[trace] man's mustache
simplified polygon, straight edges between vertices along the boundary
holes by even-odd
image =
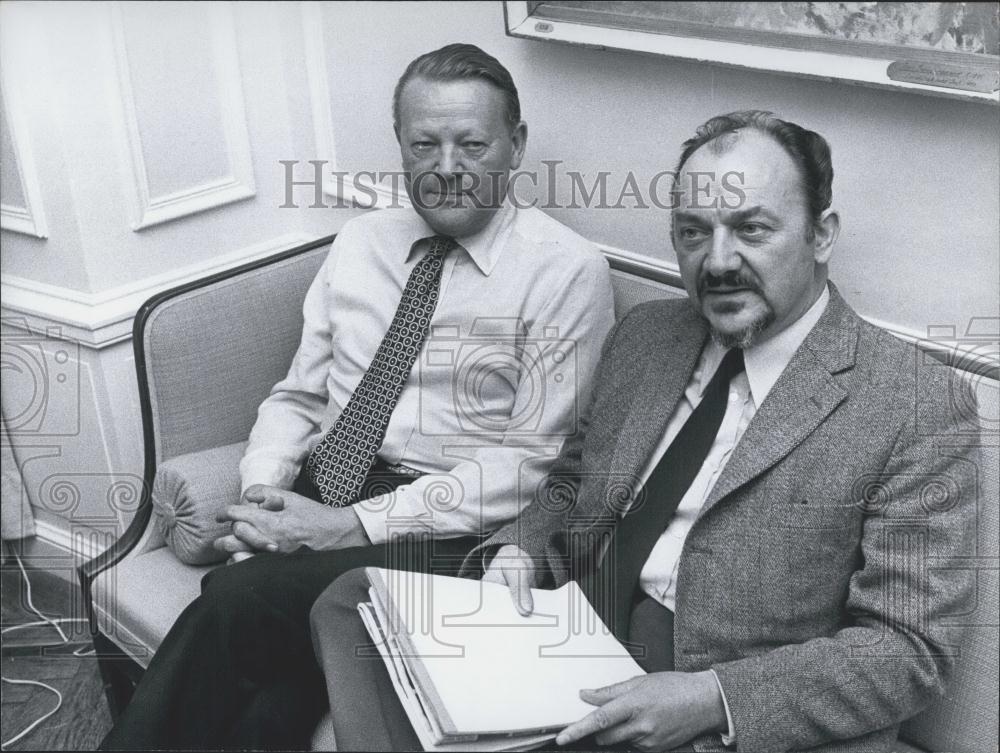
[[[697,291],[700,296],[707,292],[722,290],[745,289],[762,295],[762,291],[757,281],[739,270],[732,270],[719,275],[709,272],[704,272],[699,276]]]
[[[455,195],[467,195],[472,193],[476,187],[478,176],[471,174],[462,174],[447,176],[433,172],[424,172],[412,177],[412,187],[422,193],[433,193]]]

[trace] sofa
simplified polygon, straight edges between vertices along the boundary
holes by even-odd
[[[197,280],[156,295],[143,305],[134,319],[133,342],[142,416],[145,458],[143,496],[130,526],[108,550],[79,568],[79,575],[112,717],[119,715],[148,662],[179,613],[198,595],[201,576],[219,564],[205,542],[211,539],[214,512],[197,509],[202,495],[238,498],[239,480],[237,464],[260,403],[285,374],[298,343],[302,323],[301,302],[333,239],[327,237],[243,266]],[[950,371],[950,378],[971,380],[978,396],[986,460],[980,479],[977,555],[947,566],[967,569],[978,590],[974,611],[947,619],[961,634],[956,676],[946,696],[904,724],[897,747],[901,751],[927,750],[974,753],[997,750],[998,668],[998,441],[998,385],[995,365],[955,358],[954,351],[923,342],[924,355]],[[678,276],[634,257],[610,256],[618,318],[636,304],[657,297],[685,295]],[[321,725],[313,742],[318,749],[334,745],[329,729]]]

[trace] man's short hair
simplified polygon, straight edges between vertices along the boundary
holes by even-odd
[[[797,165],[801,176],[811,222],[816,223],[831,204],[833,171],[831,153],[828,143],[822,136],[795,123],[781,119],[769,111],[745,110],[714,117],[697,128],[696,135],[683,143],[681,156],[676,169],[677,176],[691,155],[701,147],[710,143],[720,154],[735,144],[737,132],[744,129],[752,129],[768,135],[780,145]]]
[[[412,61],[401,76],[395,88],[393,98],[393,114],[394,128],[398,135],[400,125],[399,102],[404,87],[411,79],[419,77],[433,81],[452,81],[468,79],[478,79],[488,82],[501,91],[505,99],[505,117],[509,127],[512,131],[521,120],[521,113],[518,92],[509,71],[495,58],[474,45],[457,43],[448,45],[437,50],[423,54]]]

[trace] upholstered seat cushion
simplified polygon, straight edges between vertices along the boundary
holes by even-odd
[[[158,467],[152,490],[152,503],[156,514],[154,520],[167,545],[181,562],[193,565],[211,564],[223,561],[228,555],[213,548],[214,541],[230,532],[231,526],[228,522],[219,522],[217,518],[219,512],[227,505],[238,501],[240,494],[239,462],[245,450],[246,441],[170,458]]]
[[[103,572],[93,581],[94,612],[101,632],[122,648],[143,667],[147,666],[152,655],[182,611],[200,594],[200,580],[214,566],[192,566],[181,563],[167,547],[160,547],[150,551],[126,558],[115,567]]]

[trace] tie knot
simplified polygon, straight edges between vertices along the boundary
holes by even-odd
[[[441,235],[437,235],[429,238],[430,244],[428,255],[434,255],[443,257],[457,245],[456,241],[452,237]]]
[[[744,354],[742,349],[734,348],[726,352],[716,372],[717,376],[722,379],[727,383],[740,374],[745,370]]]

